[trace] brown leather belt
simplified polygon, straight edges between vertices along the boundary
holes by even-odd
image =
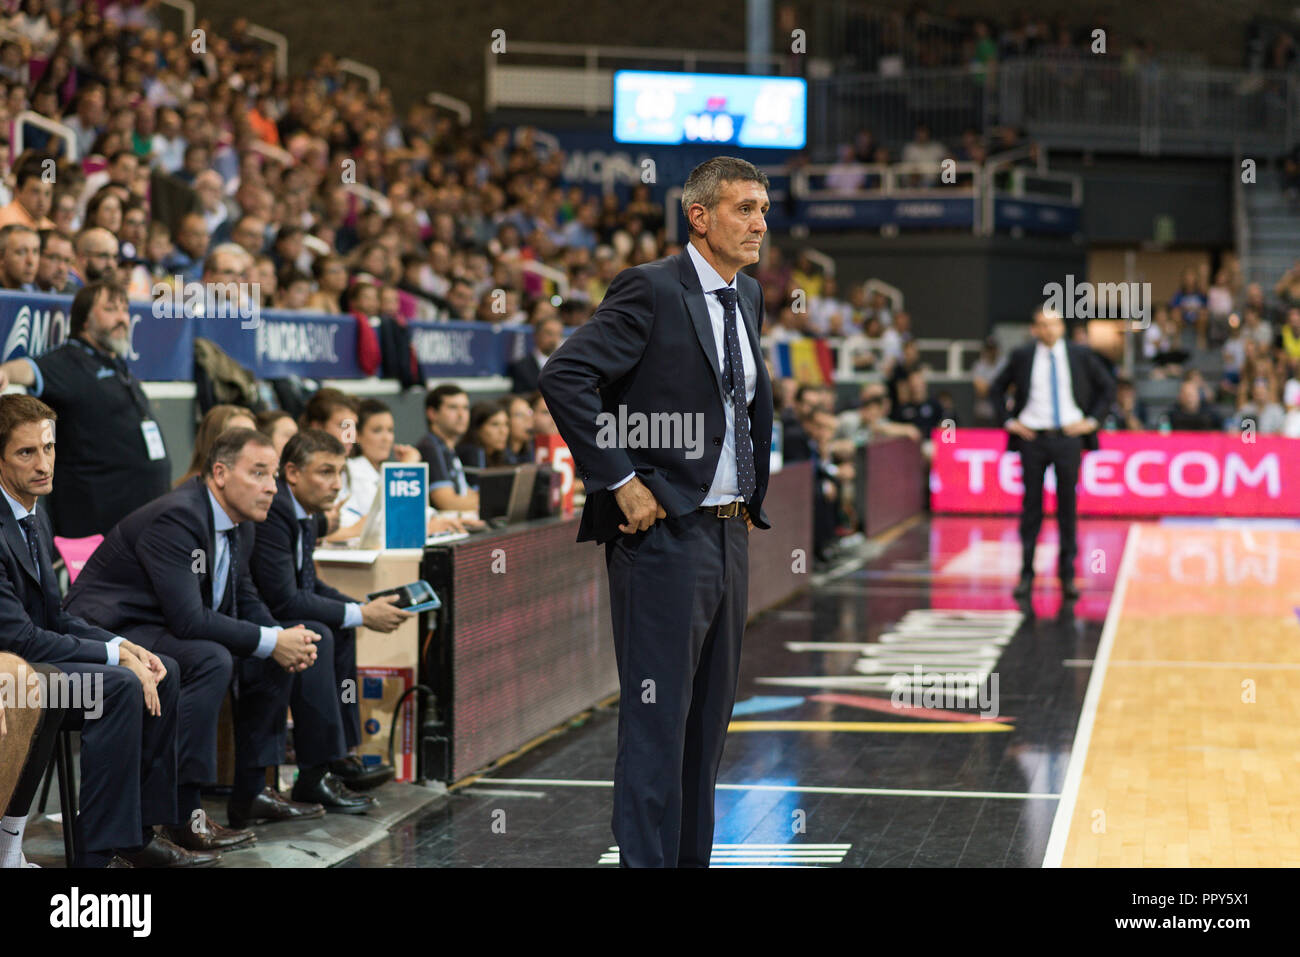
[[[700,506],[699,510],[717,518],[726,519],[743,516],[743,510],[744,502],[740,500],[735,501],[723,505],[711,506]]]

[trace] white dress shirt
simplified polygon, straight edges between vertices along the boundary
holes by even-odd
[[[725,433],[716,471],[710,488],[701,506],[723,505],[739,499],[736,467],[735,414],[734,404],[730,394],[724,394]],[[687,250],[699,278],[712,328],[719,369],[726,369],[726,345],[723,304],[714,291],[724,287],[737,288],[735,275],[728,284],[698,251],[692,243],[687,243]],[[746,404],[753,402],[757,380],[757,366],[741,310],[738,296],[735,319],[744,368]],[[634,472],[609,488],[616,489],[631,479]],[[751,450],[754,445],[754,437],[751,430]]]
[[[379,472],[363,454],[346,459],[347,486],[350,493],[340,508],[340,526],[347,527],[364,518],[368,513],[379,490],[380,476]]]
[[[217,501],[211,490],[207,488],[207,492],[214,521],[215,554],[213,558],[213,590],[212,594],[213,610],[220,606],[225,589],[230,566],[229,543],[224,532],[235,527],[234,523]],[[268,658],[275,647],[280,627],[260,626],[261,633],[258,647],[252,655],[257,658]]]
[[[345,617],[342,628],[353,628],[362,624],[363,620],[359,603],[348,601],[345,605]],[[295,539],[295,570],[300,572],[304,559],[302,548],[302,536],[301,525],[297,526],[298,533]],[[300,522],[307,519],[314,519],[299,502],[293,494],[291,489],[290,496],[294,509],[296,519]],[[307,560],[311,560],[311,556],[307,556]]]
[[[8,502],[15,519],[20,521],[30,515],[35,515],[35,504],[30,511],[9,494],[7,490],[0,486],[0,490]],[[107,664],[117,666],[120,662],[118,646],[125,640],[122,636],[117,636],[111,641],[107,643]],[[19,528],[20,535],[26,536],[20,523]],[[38,579],[41,573],[38,565],[37,569]]]
[[[1084,420],[1084,414],[1075,401],[1065,339],[1058,339],[1050,351],[1041,341],[1036,345],[1031,372],[1029,394],[1025,405],[1018,420],[1028,428],[1036,430],[1062,428]],[[1059,426],[1055,423],[1051,389],[1051,364],[1050,355],[1056,362],[1060,420]]]

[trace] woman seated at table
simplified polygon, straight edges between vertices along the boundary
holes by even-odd
[[[471,474],[470,470],[507,466],[514,464],[506,453],[510,430],[508,411],[499,399],[475,403],[471,409],[469,428],[464,440],[456,449],[457,454],[467,471],[467,478],[471,486],[477,487],[476,471]]]
[[[535,449],[533,439],[534,414],[531,405],[526,397],[519,395],[511,395],[502,400],[502,404],[508,414],[509,432],[506,448],[506,456],[509,464],[527,464],[535,461]]]
[[[412,464],[421,462],[420,454],[413,446],[394,443],[394,420],[388,405],[376,399],[368,398],[360,402],[356,430],[356,440],[346,464],[348,497],[340,504],[340,529],[326,537],[326,541],[340,542],[360,536],[375,497],[380,491],[383,463],[390,460]],[[468,527],[481,527],[482,523],[462,519],[455,514],[440,514],[430,506],[426,506],[427,534],[449,531],[463,532]]]

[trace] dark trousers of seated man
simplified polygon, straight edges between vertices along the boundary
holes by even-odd
[[[219,643],[203,639],[180,639],[159,625],[149,624],[124,629],[122,633],[127,639],[178,664],[178,670],[168,672],[179,679],[180,702],[176,742],[176,772],[178,783],[178,810],[182,823],[189,824],[195,810],[201,809],[201,787],[217,782],[217,742],[220,711],[231,682],[234,660],[229,650]]]
[[[28,664],[46,676],[46,688],[52,688],[58,674],[77,675],[81,685],[80,700],[70,694],[59,700],[47,691],[36,739],[5,814],[16,818],[28,815],[55,748],[59,730],[81,732],[78,813],[74,824],[77,852],[76,867],[104,867],[115,850],[137,849],[153,839],[152,825],[178,823],[176,795],[176,749],[179,702],[179,666],[173,659],[160,656],[168,675],[157,688],[162,714],[156,717],[146,713],[141,682],[125,667],[82,663]],[[96,698],[95,678],[102,673],[102,698]]]
[[[1022,546],[1022,577],[1033,577],[1036,544],[1043,520],[1043,491],[1045,470],[1049,464],[1053,466],[1056,479],[1057,519],[1059,531],[1058,574],[1063,581],[1073,581],[1075,559],[1077,552],[1077,485],[1080,469],[1082,446],[1081,437],[1040,432],[1033,440],[1022,442],[1020,452],[1024,493],[1019,529]]]
[[[336,640],[331,629],[317,621],[281,622],[282,628],[300,624],[320,635],[315,663],[302,672],[291,673],[271,659],[244,658],[238,662],[238,699],[235,711],[235,779],[231,797],[232,804],[250,801],[266,787],[266,768],[284,763],[287,708],[294,714],[294,752],[300,772],[298,781],[304,788],[312,786],[326,773],[328,762],[342,757],[347,752],[340,701],[344,692],[335,676]]]

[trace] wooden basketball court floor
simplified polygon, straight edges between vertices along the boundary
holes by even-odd
[[[1132,525],[1097,654],[1044,864],[1079,867],[1300,866],[1300,565],[1300,531],[1292,524],[1219,521],[1208,524],[1176,523]]]
[[[713,866],[930,867],[1286,866],[1300,862],[1300,523],[1155,523],[1086,519],[1080,523],[1079,601],[1064,602],[1051,575],[1056,563],[1055,525],[1046,523],[1036,557],[1040,581],[1032,600],[1019,605],[1010,596],[1020,564],[1015,517],[934,516],[889,532],[786,604],[752,620],[746,631],[737,701],[719,778]],[[404,824],[342,866],[455,867],[615,866],[618,858],[609,825],[618,705],[607,701],[499,765],[452,785],[447,802]],[[900,680],[920,671],[975,674],[992,700],[897,701]]]

